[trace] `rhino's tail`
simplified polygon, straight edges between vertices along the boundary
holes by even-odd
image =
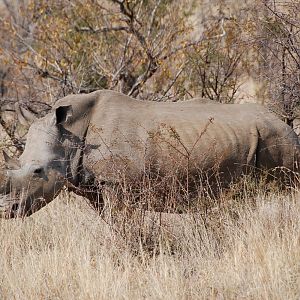
[[[249,137],[250,147],[249,152],[247,158],[247,166],[253,167],[257,167],[257,153],[259,137],[259,133],[257,127],[255,126],[250,129],[250,133]]]

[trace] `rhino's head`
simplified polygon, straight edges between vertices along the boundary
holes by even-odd
[[[2,174],[2,179],[0,191],[0,217],[21,217],[29,215],[38,210],[53,199],[63,186],[68,173],[68,169],[69,165],[65,146],[66,134],[63,126],[72,112],[71,106],[61,106],[54,111],[43,118],[36,121],[31,125],[28,132],[26,145],[23,153],[18,160],[14,160],[5,155],[5,159],[7,168]]]

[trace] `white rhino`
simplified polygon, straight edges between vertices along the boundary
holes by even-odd
[[[125,180],[133,184],[141,179],[145,175],[163,180],[166,175],[175,174],[178,181],[186,184],[187,178],[192,189],[198,181],[218,182],[218,185],[224,186],[251,170],[270,170],[274,176],[280,175],[282,169],[297,171],[300,149],[297,136],[291,128],[262,106],[255,104],[216,104],[198,99],[173,103],[162,103],[136,100],[114,91],[102,90],[87,94],[70,95],[57,101],[51,113],[33,123],[29,129],[25,149],[18,161],[13,161],[6,156],[8,169],[5,174],[6,184],[2,184],[1,192],[4,194],[0,200],[0,209],[2,217],[27,216],[38,210],[53,199],[64,186],[89,199],[92,205],[100,209],[103,205],[102,188],[107,184],[116,184]]]

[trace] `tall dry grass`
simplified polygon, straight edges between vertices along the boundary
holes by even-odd
[[[191,215],[159,214],[144,213],[139,210],[129,218],[125,232],[121,232],[98,216],[83,200],[64,194],[39,212],[23,220],[0,220],[0,299],[237,299],[300,299],[300,194],[291,194],[275,192],[267,194],[262,191],[255,196],[247,197],[247,192],[241,201],[233,198],[226,204],[215,208],[204,214]]]

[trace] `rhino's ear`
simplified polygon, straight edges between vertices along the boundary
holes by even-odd
[[[20,164],[18,160],[10,157],[5,151],[3,151],[3,155],[5,163],[7,169],[14,170],[18,169],[20,168]]]
[[[72,106],[70,105],[66,106],[60,106],[56,108],[54,113],[53,120],[56,125],[61,124],[63,124],[68,121],[68,120],[73,114]]]
[[[32,112],[20,106],[19,102],[15,103],[15,109],[17,116],[18,119],[21,124],[28,127],[38,118]]]

